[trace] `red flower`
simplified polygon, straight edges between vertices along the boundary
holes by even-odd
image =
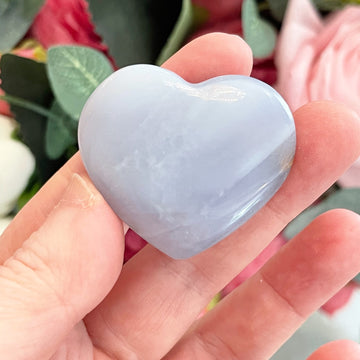
[[[251,76],[260,80],[267,83],[267,84],[271,85],[275,84],[275,83],[277,79],[277,69],[276,69],[273,56],[270,57],[265,59],[254,59],[254,64]]]
[[[216,22],[220,20],[228,19],[232,19],[240,17],[241,10],[242,4],[242,0],[220,0],[222,1],[216,0],[192,0],[193,4],[205,9],[208,13],[208,22]]]
[[[125,245],[124,262],[126,262],[129,260],[147,244],[148,243],[133,231],[134,230],[129,229],[126,234],[125,239]]]
[[[74,44],[82,45],[91,47],[101,51],[108,55],[107,48],[102,42],[101,37],[95,33],[94,27],[91,21],[90,14],[88,10],[88,4],[86,0],[47,0],[36,17],[28,35],[36,38],[45,48],[55,45]]]

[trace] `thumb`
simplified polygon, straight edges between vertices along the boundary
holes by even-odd
[[[57,349],[62,341],[74,326],[103,299],[113,286],[121,270],[124,245],[124,237],[122,224],[90,182],[75,174],[62,198],[49,215],[39,230],[32,234],[14,254],[0,268],[0,350],[1,358],[12,359],[38,359],[49,358]]]

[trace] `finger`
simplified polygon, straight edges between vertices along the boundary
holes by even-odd
[[[206,360],[221,358],[243,358],[249,360],[270,358],[283,343],[290,337],[306,318],[349,281],[360,271],[360,250],[358,245],[360,234],[360,216],[345,210],[334,210],[319,217],[302,232],[279,251],[260,271],[229,295],[212,311],[202,318],[194,329],[175,346],[165,359],[172,360],[188,358]]]
[[[178,261],[171,259],[150,246],[146,247],[126,264],[118,281],[112,291],[99,308],[99,313],[95,312],[88,318],[88,328],[97,340],[98,347],[109,349],[118,357],[131,357],[130,355],[152,359],[161,358],[185,332],[210,300],[212,296],[220,290],[252,260],[282,229],[288,222],[326,190],[359,155],[360,149],[360,123],[356,115],[341,105],[329,102],[317,102],[305,106],[295,113],[297,133],[297,149],[292,169],[286,181],[270,202],[247,223],[227,238],[208,250],[188,260]],[[116,339],[127,339],[120,342]]]
[[[251,50],[239,36],[217,33],[206,35],[193,41],[187,45],[165,63],[164,67],[177,73],[187,80],[193,82],[198,82],[218,75],[227,74],[240,74],[249,75],[251,70],[252,65]],[[26,206],[22,210],[8,227],[0,239],[1,246],[0,257],[0,265],[35,231],[39,228],[55,205],[56,205],[74,173],[78,173],[83,177],[87,177],[86,171],[81,160],[80,154],[78,152],[74,157],[63,166],[42,188]]]
[[[72,328],[105,297],[118,277],[121,269],[124,243],[122,224],[96,190],[79,176],[74,175],[69,186],[56,206],[39,229],[28,238],[23,244],[0,268],[0,335],[0,348],[1,358],[30,360],[49,359]]]
[[[312,354],[307,360],[339,360],[343,359],[350,360],[356,360],[360,359],[360,346],[359,344],[349,340],[337,340],[339,341],[334,341],[324,345]]]
[[[211,33],[193,40],[181,49],[161,66],[173,71],[189,82],[197,83],[208,79],[214,77],[222,75],[235,74],[250,75],[252,68],[252,53],[250,48],[239,36],[220,33]]]

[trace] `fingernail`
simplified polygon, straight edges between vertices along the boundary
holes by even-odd
[[[73,205],[78,207],[86,208],[92,206],[96,199],[96,195],[92,190],[89,185],[80,175],[75,173],[73,174],[70,182],[64,193],[62,198],[59,204]]]

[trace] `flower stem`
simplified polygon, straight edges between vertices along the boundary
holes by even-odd
[[[52,117],[56,117],[56,115],[47,109],[33,102],[17,97],[10,95],[0,95],[0,100],[3,100],[9,103],[9,104],[18,106],[34,112],[40,115],[47,117],[47,118]]]

